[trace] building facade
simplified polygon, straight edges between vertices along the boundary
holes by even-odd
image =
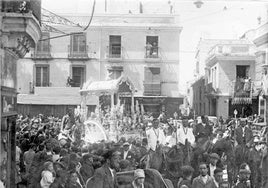
[[[261,91],[260,94],[259,107],[260,105],[259,111],[259,115],[263,117],[264,119],[264,123],[265,121],[267,126],[268,124],[268,95],[268,18],[267,16],[266,22],[258,28],[256,29],[254,33],[255,33],[253,41],[257,48],[256,55],[256,79],[258,82],[258,87]],[[267,15],[268,17],[268,13],[267,11]]]
[[[52,26],[67,33],[72,33],[79,32],[79,34],[73,34],[69,36],[53,39],[57,34],[50,32],[43,32],[43,39],[47,38],[51,39],[41,41],[28,57],[20,60],[18,70],[18,83],[17,87],[19,92],[18,100],[20,112],[33,115],[37,113],[53,114],[61,117],[65,112],[67,107],[74,107],[80,104],[81,100],[79,93],[80,89],[86,81],[100,81],[110,79],[116,79],[123,75],[127,76],[133,83],[136,91],[134,95],[135,103],[142,104],[145,112],[151,112],[158,114],[161,110],[165,110],[172,115],[175,111],[179,112],[179,105],[183,103],[183,98],[179,92],[179,44],[181,28],[178,21],[178,16],[174,15],[147,15],[143,14],[107,15],[94,15],[90,27],[85,31],[81,32],[82,28],[63,25],[65,26]],[[85,15],[73,16],[75,15],[62,15],[66,18],[83,26],[89,21],[89,16]],[[90,111],[94,110],[95,106],[101,102],[98,97],[92,96],[87,98],[87,105]],[[131,99],[126,97],[121,103],[128,104]]]
[[[191,96],[192,105],[192,109],[194,110],[196,115],[207,115],[216,116],[216,109],[214,109],[215,105],[213,105],[210,107],[207,93],[206,92],[208,88],[206,87],[206,83],[208,83],[208,77],[204,75],[206,75],[206,61],[208,54],[212,47],[213,47],[218,44],[225,43],[226,41],[227,40],[217,39],[203,39],[201,38],[197,46],[195,56],[195,62],[194,79],[192,82],[191,87],[190,85],[193,94]],[[215,100],[211,101],[215,103]]]
[[[208,106],[209,112],[214,112],[216,113],[211,115],[221,116],[226,119],[230,116],[234,116],[234,110],[238,111],[238,116],[242,117],[254,114],[258,114],[258,94],[254,92],[255,70],[255,45],[246,40],[226,40],[225,42],[214,46],[209,52],[206,61],[206,73],[207,81],[205,84],[206,90],[205,90],[208,101]]]
[[[214,114],[209,113],[208,110],[207,106],[208,102],[207,100],[208,100],[205,94],[205,78],[206,77],[202,76],[191,85],[192,88],[194,92],[193,93],[193,102],[192,107],[195,113],[195,116],[199,116],[208,114],[212,115]]]
[[[17,62],[18,58],[23,58],[30,48],[35,46],[41,36],[41,0],[28,0],[24,1],[16,0],[13,1],[3,0],[0,3],[0,59],[1,81],[1,88],[0,92],[1,96],[1,109],[0,114],[1,118],[0,123],[1,127],[0,142],[0,174],[5,176],[4,182],[8,188],[16,187],[16,181],[15,177],[16,169],[16,128],[17,106],[17,79],[16,70],[18,69]]]

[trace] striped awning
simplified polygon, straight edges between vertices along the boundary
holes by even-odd
[[[235,97],[233,98],[232,99],[232,105],[245,104],[252,104],[252,98],[250,97]]]

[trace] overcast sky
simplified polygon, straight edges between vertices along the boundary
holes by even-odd
[[[262,25],[267,19],[267,14],[268,0],[217,0],[203,0],[204,3],[202,7],[198,9],[193,5],[194,0],[168,0],[107,0],[108,10],[109,13],[128,13],[130,9],[133,14],[138,13],[139,9],[139,1],[143,4],[144,13],[151,13],[155,14],[162,13],[169,13],[171,4],[173,7],[174,13],[180,15],[180,23],[183,28],[181,35],[180,50],[180,83],[182,93],[186,88],[186,82],[193,79],[193,74],[195,59],[194,59],[196,47],[200,38],[213,39],[238,39],[245,31],[259,27],[257,17],[261,17]],[[62,13],[86,13],[90,14],[92,8],[93,0],[42,0],[42,7],[59,14]],[[104,0],[96,0],[95,13],[104,13]]]

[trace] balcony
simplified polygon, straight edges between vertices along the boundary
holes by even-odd
[[[148,82],[144,82],[144,93],[142,93],[146,96],[160,96],[161,94],[161,84],[159,83]]]
[[[107,61],[114,62],[121,62],[123,59],[122,52],[123,47],[121,45],[119,46],[107,46],[107,51],[106,58],[109,60]]]
[[[150,63],[155,62],[159,62],[161,61],[159,53],[160,49],[159,47],[155,46],[145,46],[145,61]]]
[[[268,43],[268,22],[265,23],[265,24],[256,29],[255,38],[253,42],[257,45],[255,46],[260,46],[266,44],[264,43]]]
[[[225,59],[229,59],[230,58],[240,60],[245,60],[249,59],[250,60],[254,60],[255,56],[255,49],[253,45],[249,44],[221,44],[214,46],[208,53],[207,62],[208,62],[214,58],[217,57],[221,57]]]
[[[34,59],[41,59],[39,60],[46,59],[52,59],[51,52],[50,54],[51,44],[49,48],[47,51],[42,50],[44,51],[37,50],[36,47],[34,51],[31,55],[31,57]]]
[[[205,86],[205,94],[208,95],[216,95],[218,93],[217,89],[214,88],[212,82],[211,82],[206,85]]]
[[[10,13],[18,13],[20,14],[31,13],[39,22],[41,26],[41,1],[39,0],[2,0],[2,8],[1,12]]]
[[[232,104],[250,104],[252,103],[253,89],[253,84],[254,84],[250,79],[238,78],[236,80],[232,82],[231,86],[231,90],[230,94],[232,95]]]
[[[68,48],[69,53],[68,55],[68,59],[73,60],[87,60],[89,59],[88,52],[88,45],[85,46],[84,50],[78,49],[79,50],[74,50],[73,46],[69,45]]]
[[[12,33],[11,35],[7,35],[7,41],[5,48],[9,49],[15,53],[19,58],[23,58],[27,52],[29,52],[30,48],[35,46],[41,36],[41,0],[1,0],[2,26],[2,33]]]

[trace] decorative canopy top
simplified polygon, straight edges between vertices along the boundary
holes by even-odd
[[[80,94],[83,95],[93,95],[110,94],[124,92],[128,92],[133,93],[135,90],[135,88],[133,84],[128,77],[127,77],[123,75],[117,79],[110,80],[104,81],[95,81],[93,82],[89,81],[84,84],[82,89],[80,90]],[[125,87],[122,86],[127,86],[127,88]]]

